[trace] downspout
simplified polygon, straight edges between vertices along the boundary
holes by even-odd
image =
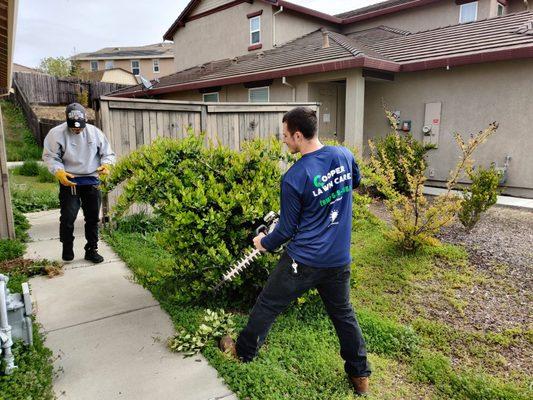
[[[282,84],[291,88],[292,90],[292,101],[295,102],[296,100],[296,88],[288,82],[286,76],[282,77]]]
[[[0,274],[0,350],[0,354],[3,353],[3,359],[5,363],[5,374],[8,375],[12,374],[16,367],[14,363],[14,356],[11,350],[13,344],[11,332],[11,327],[8,322],[7,309],[7,285],[8,277],[4,275]]]
[[[276,15],[277,15],[284,11],[284,7],[280,5],[280,9],[273,14],[273,36],[272,41],[273,47],[275,47],[277,46],[276,39]]]

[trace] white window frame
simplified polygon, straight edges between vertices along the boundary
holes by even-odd
[[[99,65],[98,60],[91,60],[90,63],[90,68],[91,72],[98,71]],[[97,67],[95,68],[94,69],[94,64]]]
[[[131,72],[136,76],[142,75],[141,74],[141,65],[140,60],[131,60],[131,64],[130,62],[131,68]],[[133,64],[135,62],[139,63],[138,64],[138,67],[134,67]],[[138,73],[136,74],[135,75],[134,69],[138,69]]]
[[[261,16],[256,16],[249,19],[250,42],[250,45],[254,45],[261,44]],[[256,30],[252,30],[252,21],[255,21],[253,20],[258,20],[259,22],[259,28]],[[254,32],[259,32],[259,41],[255,43],[253,41],[253,33],[256,33]]]
[[[153,59],[153,72],[156,73],[160,73],[160,60],[158,59]],[[157,70],[156,68],[157,66]]]
[[[460,12],[459,23],[466,23],[470,22],[477,21],[478,15],[478,1],[474,1],[466,3],[460,5]],[[475,15],[473,20],[469,21],[463,21],[463,11],[466,7],[473,6],[471,5],[475,5]]]
[[[267,101],[265,102],[270,102],[270,87],[268,86],[263,86],[265,87],[249,88],[248,91],[248,102],[252,103],[251,98],[251,93],[255,91],[263,89],[267,89]]]
[[[502,4],[498,2],[497,5],[497,16],[503,16],[505,12],[505,6]],[[500,15],[500,11],[501,9],[501,13]]]
[[[105,70],[109,70],[114,68],[114,60],[106,60],[105,63]]]
[[[216,100],[210,102],[219,102],[219,92],[210,92],[208,93],[203,93],[202,96],[202,101],[205,102],[209,102],[207,101],[206,101],[205,97],[209,95],[216,95]]]

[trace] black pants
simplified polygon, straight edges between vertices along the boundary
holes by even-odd
[[[251,361],[257,354],[259,347],[263,344],[270,329],[276,317],[287,308],[289,304],[310,289],[317,288],[327,312],[335,327],[340,344],[340,353],[345,362],[345,370],[348,375],[358,377],[369,376],[371,372],[367,359],[365,344],[359,325],[350,302],[350,265],[337,268],[313,268],[299,263],[296,274],[291,266],[292,260],[285,251],[282,256],[276,268],[271,274],[264,288],[258,298],[251,312],[247,326],[240,334],[237,343],[237,354],[245,362]]]
[[[97,186],[89,185],[77,186],[73,189],[66,186],[60,185],[59,200],[60,198],[60,241],[65,244],[72,244],[74,240],[73,232],[74,228],[74,224],[81,204],[85,220],[85,233],[86,241],[85,250],[92,249],[97,249],[99,213],[101,202],[101,193]]]

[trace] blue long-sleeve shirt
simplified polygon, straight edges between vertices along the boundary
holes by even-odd
[[[361,177],[358,166],[352,153],[343,146],[324,146],[318,150],[304,155],[286,172],[281,183],[281,208],[280,219],[274,231],[261,240],[262,246],[271,252],[289,240],[287,252],[295,261],[314,267],[341,267],[351,262],[350,249],[352,218],[352,190],[359,185]]]

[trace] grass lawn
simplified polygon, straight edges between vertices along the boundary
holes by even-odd
[[[434,306],[447,306],[450,313],[460,313],[465,306],[456,295],[456,290],[472,285],[485,278],[475,274],[468,264],[467,254],[462,248],[449,245],[426,249],[415,255],[401,254],[384,235],[387,227],[375,218],[355,222],[352,245],[353,264],[352,285],[352,300],[365,336],[374,372],[371,381],[372,399],[530,399],[532,394],[528,387],[531,377],[518,367],[513,368],[509,350],[524,340],[531,345],[531,332],[518,330],[511,332],[481,332],[474,329],[459,329],[443,319],[434,317]],[[277,320],[257,360],[248,364],[237,363],[221,353],[213,341],[202,352],[240,399],[354,399],[344,373],[335,331],[317,297],[307,296],[304,305],[292,307]],[[151,291],[171,317],[177,329],[196,329],[205,311],[196,306],[180,304],[171,299],[159,277],[171,272],[175,258],[158,246],[153,233],[132,233],[119,230],[106,234],[106,239],[126,262],[139,280]],[[246,324],[247,312],[234,311],[238,330]]]
[[[12,169],[9,174],[12,203],[14,207],[24,213],[59,208],[59,200],[58,195],[59,191],[59,187],[57,183],[44,182],[39,182],[37,176],[25,176],[13,174]]]
[[[42,150],[36,143],[30,130],[27,125],[25,118],[21,110],[11,102],[6,100],[0,100],[0,107],[2,111],[6,144],[7,161],[14,161],[37,160],[41,158]]]

